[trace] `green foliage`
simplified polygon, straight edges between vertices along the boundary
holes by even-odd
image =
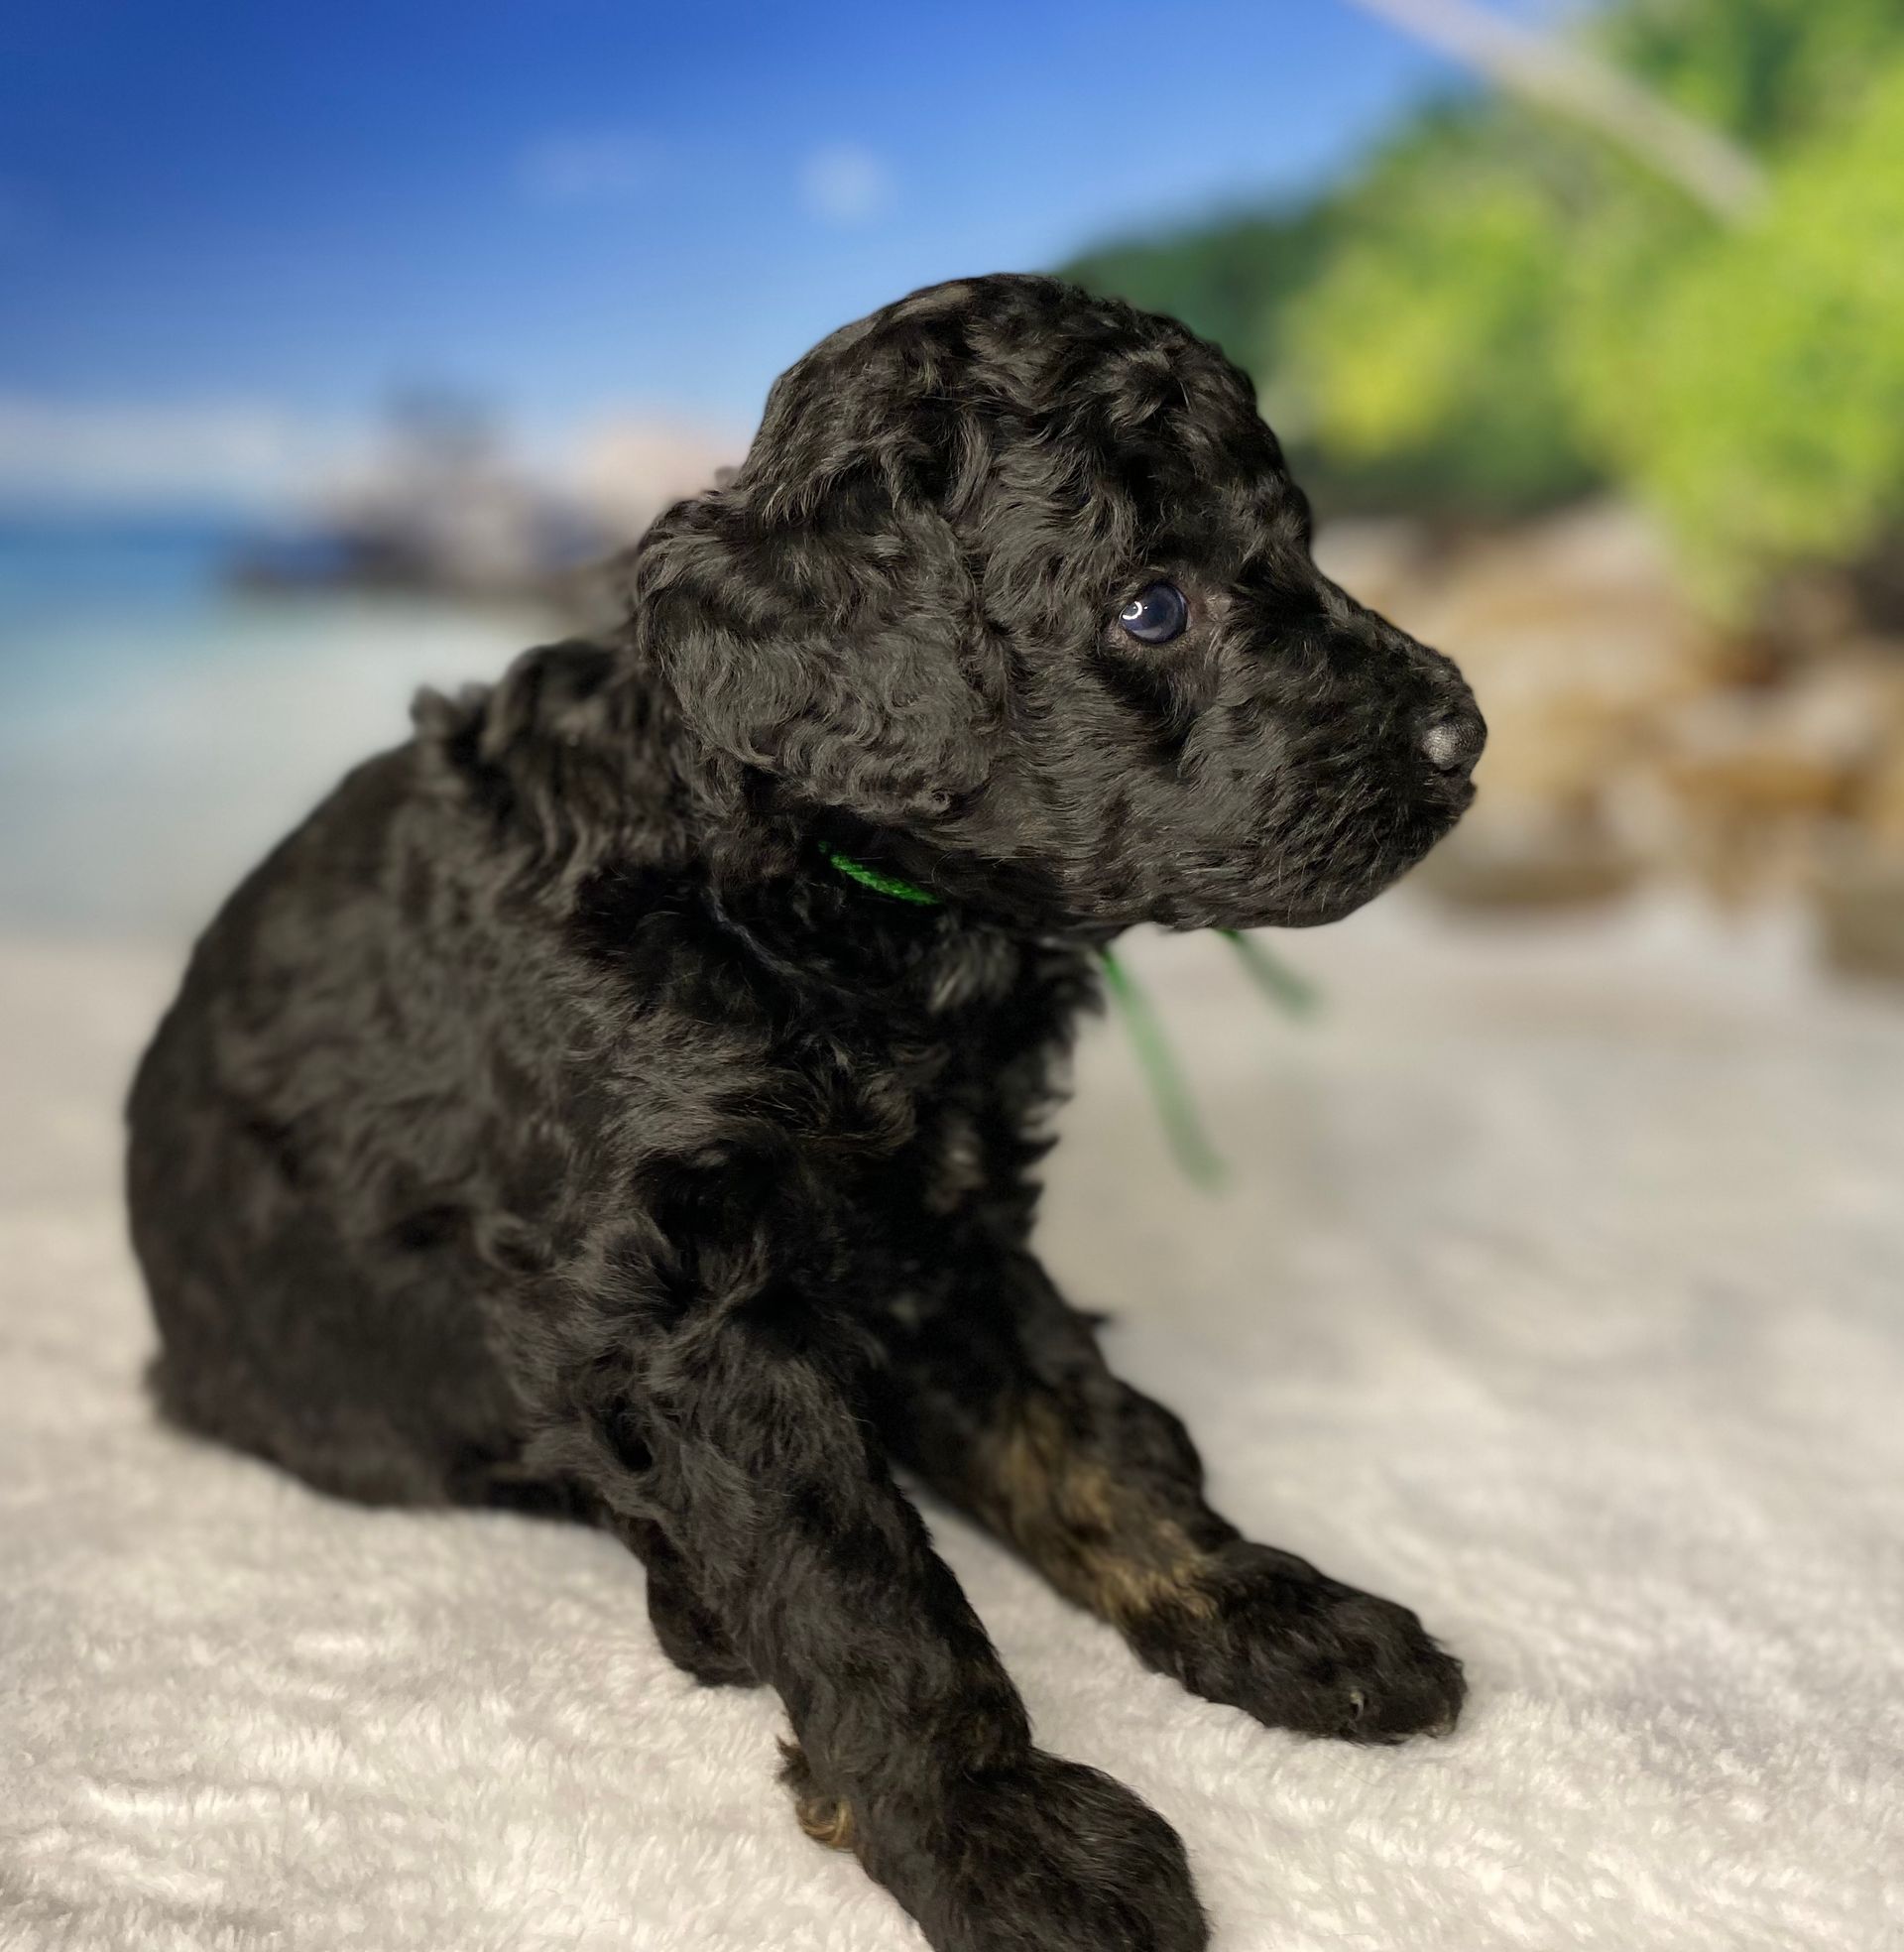
[[[1759,220],[1728,232],[1682,192],[1589,132],[1505,99],[1440,105],[1416,117],[1346,183],[1305,209],[1209,225],[1170,238],[1104,249],[1069,270],[1088,284],[1175,313],[1220,340],[1262,384],[1266,410],[1312,476],[1323,507],[1381,506],[1444,513],[1518,514],[1610,482],[1645,496],[1667,515],[1712,589],[1735,601],[1784,562],[1850,560],[1904,524],[1904,13],[1897,0],[1616,0],[1592,21],[1595,44],[1676,103],[1746,142],[1770,171],[1772,204]]]
[[[1904,526],[1904,64],[1899,59],[1844,127],[1802,149],[1779,178],[1773,205],[1760,227],[1709,240],[1659,297],[1644,353],[1608,360],[1600,390],[1623,390],[1624,415],[1608,424],[1628,476],[1667,513],[1714,591],[1733,601],[1748,595],[1761,572],[1784,561],[1854,561]]]
[[[1064,274],[1090,291],[1123,297],[1144,309],[1169,311],[1245,365],[1280,348],[1273,342],[1287,304],[1314,278],[1326,241],[1326,220],[1318,209],[1292,213],[1243,216],[1157,239],[1110,246],[1071,262]]]
[[[1775,157],[1791,144],[1821,132],[1855,105],[1871,72],[1904,47],[1904,11],[1895,0],[1625,0],[1597,23],[1594,44],[1618,64],[1643,78],[1683,110],[1735,136],[1759,155]]]
[[[1575,438],[1552,347],[1564,314],[1570,286],[1567,210],[1579,203],[1584,166],[1576,145],[1524,113],[1488,110],[1438,115],[1376,158],[1337,205],[1333,246],[1308,287],[1293,300],[1283,341],[1290,363],[1286,384],[1306,405],[1306,434],[1327,461],[1340,502],[1431,507],[1441,512],[1509,513],[1563,500],[1595,482],[1592,454]]]

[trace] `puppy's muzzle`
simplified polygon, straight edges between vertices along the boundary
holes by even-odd
[[[1486,744],[1487,727],[1479,711],[1470,701],[1450,710],[1442,711],[1427,722],[1419,734],[1420,748],[1432,769],[1454,780],[1464,779],[1471,774]]]

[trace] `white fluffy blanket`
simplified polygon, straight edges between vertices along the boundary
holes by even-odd
[[[1097,1032],[1055,1179],[1046,1246],[1074,1293],[1121,1315],[1115,1354],[1198,1430],[1220,1498],[1245,1525],[1418,1608],[1470,1664],[1472,1709],[1450,1741],[1374,1753],[1296,1740],[1182,1695],[962,1523],[927,1515],[1023,1688],[1044,1744],[1130,1779],[1187,1838],[1224,1952],[1791,1952],[1904,1945],[1904,1011],[1816,993],[1776,935],[1743,943],[1671,913],[1528,936],[1445,932],[1398,904],[1293,949],[1330,991],[1327,1021],[1297,1033],[1261,1015],[1212,942],[1152,943],[1142,952],[1241,1179],[1228,1200],[1207,1203],[1176,1184],[1121,1042]],[[155,1426],[136,1386],[149,1335],[116,1210],[116,1097],[172,969],[158,954],[14,946],[0,953],[0,1945],[95,1952],[530,1952],[545,1947],[676,1952],[900,1952],[918,1936],[851,1862],[803,1840],[772,1778],[778,1715],[768,1695],[694,1689],[651,1643],[636,1566],[597,1534],[505,1517],[368,1515]]]

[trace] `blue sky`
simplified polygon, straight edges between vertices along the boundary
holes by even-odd
[[[1104,235],[1313,183],[1339,167],[1404,103],[1453,77],[1436,59],[1342,0],[1208,0],[1168,7],[985,0],[968,5],[658,6],[591,0],[306,5],[162,0],[12,0],[0,25],[0,397],[40,412],[188,410],[239,401],[323,424],[369,417],[396,386],[445,382],[485,395],[533,438],[613,408],[747,426],[773,373],[826,329],[917,284],[969,270],[1045,265]]]

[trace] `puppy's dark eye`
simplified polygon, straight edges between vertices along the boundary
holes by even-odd
[[[1118,614],[1119,625],[1130,636],[1148,644],[1163,644],[1179,636],[1188,622],[1188,605],[1182,593],[1171,583],[1157,582],[1146,587],[1125,604]]]

